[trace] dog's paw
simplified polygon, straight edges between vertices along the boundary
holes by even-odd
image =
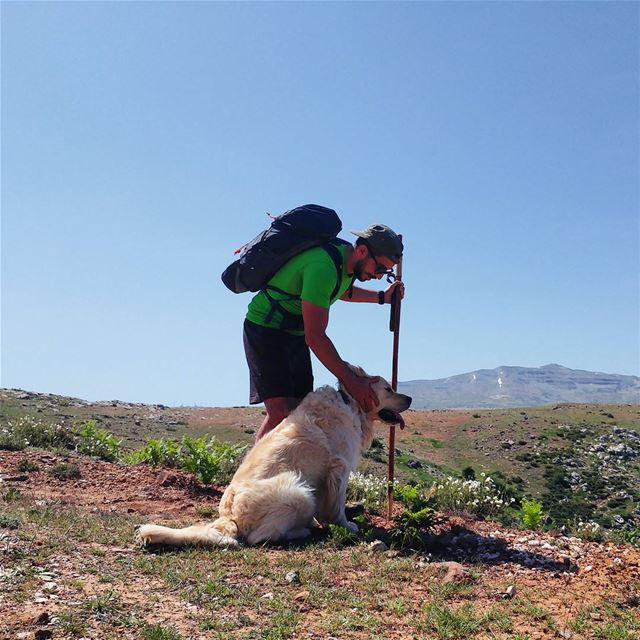
[[[357,533],[359,531],[359,527],[356,523],[348,521],[347,521],[345,526],[349,531],[353,533]]]
[[[138,527],[135,536],[135,543],[141,547],[145,547],[153,543],[153,525],[142,525]]]

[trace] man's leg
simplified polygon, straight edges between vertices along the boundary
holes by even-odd
[[[244,329],[244,344],[250,375],[250,404],[264,402],[266,411],[265,418],[256,435],[256,441],[274,428],[296,408],[304,396],[313,389],[313,379],[309,349],[305,342],[304,336],[294,336],[281,331],[262,327],[245,320]]]
[[[264,400],[266,415],[262,424],[256,434],[256,442],[283,421],[300,402],[302,400],[295,398],[281,397],[277,397]]]

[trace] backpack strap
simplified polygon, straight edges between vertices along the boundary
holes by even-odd
[[[304,328],[302,316],[297,314],[292,313],[283,307],[279,302],[283,300],[299,300],[300,296],[292,294],[272,285],[267,284],[261,290],[265,295],[271,304],[271,308],[265,319],[269,323],[277,310],[284,317],[280,328],[290,330],[301,330]],[[330,303],[334,301],[342,283],[344,266],[344,262],[342,253],[337,245],[351,245],[348,241],[339,238],[335,238],[329,242],[319,246],[329,255],[332,260],[337,271],[336,283],[330,297]],[[279,301],[269,294],[269,290],[273,291],[283,296]],[[353,280],[350,286],[353,287]]]
[[[337,277],[336,284],[330,296],[330,302],[334,299],[337,294],[342,282],[344,265],[343,264],[343,258],[342,253],[335,244],[331,243],[322,244],[322,247],[332,259],[337,272]]]

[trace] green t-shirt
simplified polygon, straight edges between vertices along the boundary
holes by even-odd
[[[322,247],[316,247],[305,251],[292,258],[275,274],[267,284],[297,297],[297,299],[289,300],[287,296],[276,291],[269,290],[269,295],[279,302],[288,312],[302,316],[302,299],[322,307],[327,308],[344,294],[351,284],[353,279],[343,267],[342,280],[334,298],[330,299],[338,278],[335,263]],[[263,291],[259,291],[249,304],[246,318],[253,323],[272,328],[281,328],[283,314],[277,310],[268,318],[273,306]],[[343,265],[346,264],[346,255],[349,245],[338,245],[338,249],[342,255]],[[287,330],[287,332],[296,335],[304,335],[304,330]]]

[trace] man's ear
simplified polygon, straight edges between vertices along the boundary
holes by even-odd
[[[366,245],[362,244],[359,244],[355,246],[355,251],[357,258],[361,259],[365,258],[368,254],[368,249]]]

